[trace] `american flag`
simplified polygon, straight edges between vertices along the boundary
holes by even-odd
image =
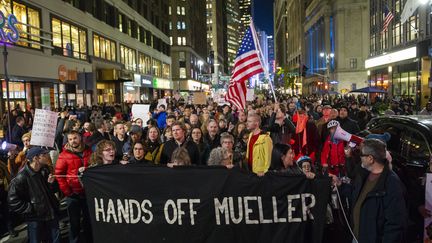
[[[264,71],[258,53],[257,49],[256,44],[253,37],[255,32],[252,22],[247,29],[243,38],[236,57],[234,61],[234,65],[227,94],[226,93],[225,99],[229,102],[236,106],[238,109],[243,110],[246,105],[246,81],[251,77]]]
[[[387,30],[390,23],[394,17],[393,13],[392,13],[389,9],[385,4],[384,8],[384,12],[385,16],[383,24],[383,28],[382,32],[388,31]]]

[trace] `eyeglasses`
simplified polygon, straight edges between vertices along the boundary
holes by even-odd
[[[105,152],[111,152],[116,151],[112,148],[108,148],[103,150]]]

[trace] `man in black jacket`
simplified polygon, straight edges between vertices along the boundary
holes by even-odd
[[[180,122],[175,122],[172,126],[173,139],[169,140],[166,143],[165,141],[161,154],[160,164],[166,164],[171,162],[171,157],[175,149],[181,147],[185,147],[188,152],[189,156],[191,160],[191,164],[198,165],[202,165],[200,164],[205,162],[200,161],[200,156],[198,148],[196,144],[191,140],[186,140],[186,134],[187,130],[184,124]]]
[[[360,129],[357,122],[348,117],[349,112],[349,108],[346,105],[342,105],[339,110],[339,117],[336,119],[339,121],[340,125],[340,127],[350,134],[356,134],[361,131],[360,130]]]
[[[16,123],[13,128],[12,130],[11,137],[11,141],[12,143],[17,145],[21,148],[23,148],[24,147],[23,143],[21,139],[23,134],[27,132],[25,130],[24,128],[25,120],[22,116],[18,116],[16,119]]]
[[[30,242],[41,242],[43,235],[48,235],[53,243],[60,242],[60,235],[58,219],[59,207],[58,201],[54,194],[53,185],[54,181],[54,177],[50,174],[47,166],[50,160],[49,151],[38,147],[32,147],[27,153],[26,158],[28,162],[25,166],[11,182],[10,188],[8,194],[8,200],[10,208],[13,212],[22,215],[27,222],[28,226],[28,236]]]
[[[352,216],[352,221],[353,231],[358,243],[399,242],[403,242],[408,218],[404,197],[404,187],[398,176],[389,168],[389,163],[386,158],[386,146],[382,141],[375,139],[367,139],[362,142],[360,158],[362,168],[354,179],[352,199],[353,199]]]

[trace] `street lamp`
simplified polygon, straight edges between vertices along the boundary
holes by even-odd
[[[330,59],[332,59],[336,56],[335,55],[334,53],[327,53],[329,54],[322,52],[320,54],[321,59],[322,58],[326,57],[325,58],[326,62],[326,75],[327,81],[326,79],[327,85],[324,87],[328,87],[329,82],[330,78]]]
[[[205,63],[201,60],[198,60],[197,65],[198,63],[200,73],[199,71],[199,73],[201,77],[201,79],[199,79],[200,83],[200,91],[202,91],[202,65]]]

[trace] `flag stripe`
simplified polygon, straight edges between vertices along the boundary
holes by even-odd
[[[254,37],[253,38],[254,29],[252,21],[245,33],[238,51],[234,64],[233,72],[225,99],[235,106],[239,109],[244,109],[246,104],[246,91],[247,93],[246,81],[251,77],[264,71],[260,60],[258,54],[259,54],[256,47]]]

